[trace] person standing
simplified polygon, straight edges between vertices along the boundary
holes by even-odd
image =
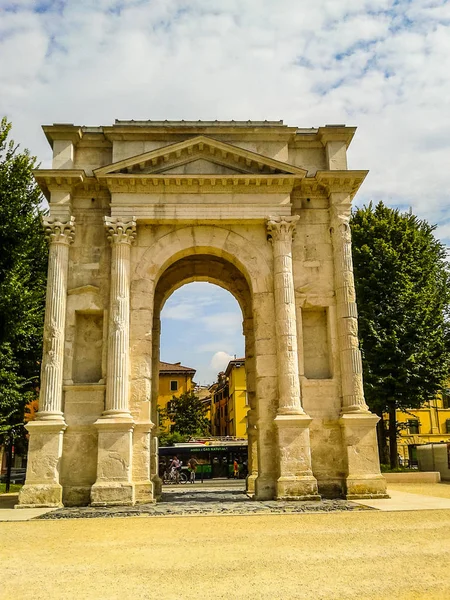
[[[172,460],[170,464],[170,469],[172,470],[173,468],[175,475],[175,479],[176,483],[179,483],[180,479],[181,462],[180,461],[176,455],[175,455]]]
[[[190,483],[194,484],[195,482],[196,470],[198,465],[198,461],[193,457],[192,456],[188,462],[188,466],[190,471]]]
[[[239,477],[239,465],[236,459],[235,458],[233,465],[234,475],[234,479],[238,479]]]

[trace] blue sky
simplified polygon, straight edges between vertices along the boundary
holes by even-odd
[[[411,208],[417,215],[438,224],[437,235],[450,244],[449,162],[450,150],[450,2],[446,0],[15,0],[0,0],[0,112],[12,120],[14,138],[38,157],[44,167],[50,164],[50,150],[40,128],[43,123],[66,122],[87,125],[111,124],[115,119],[275,119],[283,119],[289,126],[310,127],[339,122],[359,127],[349,152],[349,168],[371,170],[356,200],[357,204],[381,199],[390,205]],[[163,359],[170,361],[180,360],[198,369],[199,382],[211,377],[218,361],[213,359],[219,352],[231,357],[242,352],[242,334],[232,326],[223,341],[212,334],[210,316],[216,323],[242,320],[233,298],[220,290],[212,292],[193,285],[182,288],[169,300],[164,313]],[[197,329],[190,333],[191,321],[174,316],[173,310],[188,313],[193,294],[198,300]],[[181,325],[190,346],[170,345],[164,338]],[[206,338],[218,343],[210,351],[196,349]]]
[[[200,384],[212,383],[216,378],[219,371],[224,369],[231,358],[244,356],[244,338],[242,334],[242,312],[235,298],[227,291],[215,285],[204,282],[194,282],[177,289],[166,302],[161,315],[161,359],[170,362],[179,362],[197,369],[195,381]]]

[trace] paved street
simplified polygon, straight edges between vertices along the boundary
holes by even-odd
[[[75,508],[66,508],[46,513],[39,517],[46,520],[80,518],[100,518],[144,516],[220,515],[279,514],[290,514],[310,512],[327,512],[357,510],[367,510],[368,508],[343,500],[327,500],[320,502],[286,502],[272,501],[260,502],[251,500],[245,493],[245,485],[244,481],[223,480],[219,481],[215,480],[202,483],[163,486],[163,493],[161,501],[155,504],[139,505],[132,507],[93,508],[89,507]]]

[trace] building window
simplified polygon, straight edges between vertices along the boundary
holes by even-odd
[[[178,391],[178,381],[174,380],[171,380],[170,383],[170,390],[173,391]]]
[[[408,445],[409,465],[410,467],[419,465],[418,464],[417,455],[417,446],[415,445]]]
[[[172,410],[172,403],[173,402],[169,401],[166,406],[167,413],[170,413]]]
[[[408,425],[409,433],[412,434],[419,434],[419,421],[417,420],[410,420],[408,421]]]
[[[447,419],[446,422],[446,433],[450,433],[450,419]]]
[[[442,390],[442,395],[443,407],[444,409],[448,409],[449,408],[450,400],[450,388],[446,388]]]

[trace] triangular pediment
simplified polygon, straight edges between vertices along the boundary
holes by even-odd
[[[205,175],[240,175],[244,174],[273,175],[294,175],[298,177],[306,177],[306,170],[239,147],[204,136],[197,137],[151,151],[96,169],[94,173],[96,177],[101,178],[116,175],[126,174],[135,176],[152,174],[157,175],[178,175],[182,174]]]

